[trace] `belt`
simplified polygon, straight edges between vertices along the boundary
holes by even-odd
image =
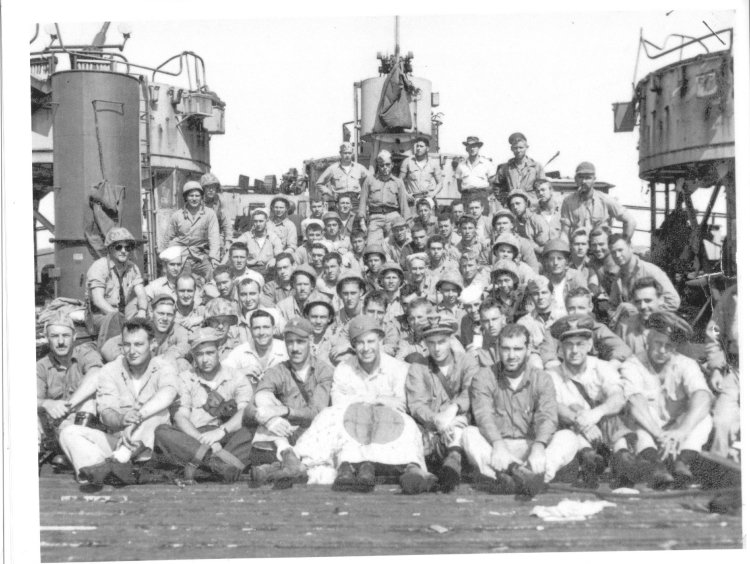
[[[385,214],[399,211],[399,208],[395,207],[381,206],[373,206],[369,209],[370,215],[379,214]]]

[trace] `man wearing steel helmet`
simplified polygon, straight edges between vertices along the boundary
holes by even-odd
[[[708,438],[712,428],[710,410],[713,397],[697,362],[677,352],[677,344],[689,340],[693,331],[688,323],[672,312],[658,311],[651,315],[646,323],[648,333],[646,350],[636,353],[635,358],[624,362],[621,371],[629,407],[629,426],[637,435],[635,448],[639,458],[645,462],[649,480],[654,488],[687,485],[693,478],[691,467]]]
[[[528,194],[529,206],[536,206],[536,196],[534,192],[534,181],[539,178],[544,177],[544,166],[527,155],[528,143],[524,133],[516,132],[509,135],[508,142],[514,156],[505,163],[498,165],[495,178],[500,194],[507,194],[511,192],[518,191]]]
[[[134,236],[126,229],[121,227],[112,227],[105,237],[108,255],[94,261],[86,273],[86,325],[90,332],[99,335],[99,347],[112,336],[107,329],[113,321],[124,318],[129,319],[137,315],[142,317],[147,314],[148,300],[144,289],[142,276],[136,264],[131,259],[131,254],[135,246]]]
[[[391,233],[387,239],[383,242],[383,249],[387,257],[387,260],[393,262],[400,262],[403,250],[411,241],[409,223],[404,219],[399,217],[392,225]]]
[[[351,143],[343,143],[340,147],[340,162],[333,163],[317,178],[316,185],[321,193],[330,200],[336,200],[338,196],[345,193],[351,195],[353,208],[357,209],[362,186],[365,180],[369,175],[367,169],[359,163],[353,161],[354,150]]]
[[[403,181],[392,174],[392,157],[389,151],[383,150],[377,156],[375,174],[365,179],[362,188],[358,211],[358,216],[366,220],[368,232],[368,243],[381,243],[387,237],[391,229],[391,225],[401,217],[406,218],[410,216],[408,204],[408,196]]]
[[[210,278],[213,267],[219,264],[220,259],[221,241],[219,223],[216,214],[213,209],[204,205],[203,200],[204,189],[199,182],[189,181],[184,186],[182,191],[185,205],[183,209],[177,210],[172,214],[162,237],[160,251],[175,245],[185,248],[187,256],[187,262],[195,273],[202,276],[205,281]]]
[[[204,314],[204,321],[203,326],[215,329],[222,336],[218,342],[219,352],[221,360],[225,360],[232,351],[242,343],[242,339],[239,331],[238,322],[237,308],[236,304],[220,297],[213,299],[206,304]]]
[[[534,248],[534,244],[530,240],[518,236],[516,232],[516,219],[514,214],[509,210],[501,208],[494,215],[492,220],[493,242],[497,243],[499,236],[510,234],[517,238],[517,244],[519,251],[518,256],[519,260],[525,263],[538,272],[541,267]]]
[[[456,354],[451,347],[451,338],[458,329],[457,322],[447,317],[439,317],[422,331],[422,337],[428,352],[426,356],[411,364],[406,380],[406,399],[409,413],[422,428],[431,451],[426,462],[438,465],[437,473],[440,489],[446,493],[455,489],[460,482],[463,451],[461,445],[463,430],[469,425],[470,411],[469,386],[472,378],[474,361],[466,355]]]
[[[236,481],[250,462],[252,432],[242,427],[243,410],[252,400],[253,393],[250,384],[244,375],[223,365],[219,357],[218,344],[222,336],[212,328],[201,328],[191,334],[190,345],[193,361],[192,367],[180,373],[179,407],[174,415],[174,426],[165,423],[155,429],[155,445],[167,456],[183,465],[186,479],[192,480],[197,469],[207,473],[210,478],[230,482]]]
[[[553,316],[561,317],[565,315],[565,299],[570,291],[576,288],[588,288],[588,280],[581,272],[569,266],[570,254],[570,248],[568,243],[561,239],[555,239],[547,242],[544,246],[541,253],[542,263],[542,274],[548,278],[551,284],[553,297],[552,312]]]
[[[204,190],[203,199],[203,204],[214,211],[217,217],[221,239],[222,249],[222,258],[232,242],[234,219],[230,213],[230,209],[223,200],[221,193],[221,185],[219,179],[213,174],[209,172],[201,176],[200,183]]]
[[[74,422],[79,425],[92,426],[96,420],[96,406],[93,400],[97,386],[97,375],[103,364],[101,356],[92,343],[75,344],[75,327],[72,319],[66,314],[58,311],[45,323],[45,333],[49,346],[49,352],[36,362],[37,386],[38,440],[41,455],[43,450],[52,455],[59,450],[57,446],[57,434],[60,429]],[[64,461],[56,457],[52,461],[52,465],[64,465]]]
[[[582,162],[576,167],[575,178],[578,189],[564,198],[560,211],[562,230],[562,236],[569,239],[574,230],[580,227],[592,229],[603,224],[610,224],[613,218],[623,223],[623,234],[627,240],[631,239],[636,227],[636,221],[633,215],[621,204],[609,196],[594,189],[596,178],[596,171],[594,165],[589,162]]]

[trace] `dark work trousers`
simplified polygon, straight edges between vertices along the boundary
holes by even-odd
[[[167,424],[158,426],[155,432],[155,446],[170,460],[185,465],[189,464],[198,465],[196,457],[202,446],[200,442],[173,426]],[[258,466],[264,464],[269,464],[277,461],[276,449],[260,449],[251,445],[255,432],[255,427],[249,428],[243,426],[240,430],[227,435],[220,443],[224,449],[238,459],[246,466]],[[202,432],[218,428],[217,426],[205,426],[197,429]],[[297,438],[298,434],[294,434],[293,439]],[[206,458],[204,453],[201,459]]]
[[[200,465],[208,452],[199,441],[174,426],[163,424],[155,429],[155,447],[161,450],[163,454],[176,461],[186,464]],[[237,431],[226,435],[220,443],[224,449],[235,457],[246,466],[251,463],[252,442],[254,431],[244,427]],[[212,425],[198,428],[201,433],[218,428],[218,426]]]

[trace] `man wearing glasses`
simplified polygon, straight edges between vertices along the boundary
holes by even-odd
[[[359,217],[367,219],[368,231],[368,244],[375,243],[381,243],[388,235],[392,224],[401,217],[405,218],[409,217],[408,195],[404,184],[402,180],[392,175],[392,160],[390,151],[383,150],[378,154],[376,162],[377,166],[375,175],[367,178],[363,184],[358,212]]]
[[[99,334],[99,343],[100,347],[110,337],[120,332],[119,322],[113,327],[114,334],[107,330],[115,319],[122,321],[136,316],[145,317],[147,312],[148,300],[144,287],[142,275],[138,267],[131,259],[131,254],[135,246],[135,238],[126,228],[112,227],[105,237],[105,244],[107,248],[107,255],[97,260],[90,266],[86,276],[86,326],[91,334]]]

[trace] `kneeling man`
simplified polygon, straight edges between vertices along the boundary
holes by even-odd
[[[470,387],[472,410],[477,427],[468,427],[463,434],[463,447],[469,461],[479,472],[479,486],[487,486],[492,493],[534,495],[544,488],[544,483],[552,480],[560,469],[575,458],[579,444],[571,430],[557,430],[558,419],[554,385],[549,375],[542,370],[529,365],[529,332],[523,325],[508,324],[499,332],[500,363],[493,363],[489,354],[477,355],[479,366]],[[481,477],[491,478],[489,482]]]

